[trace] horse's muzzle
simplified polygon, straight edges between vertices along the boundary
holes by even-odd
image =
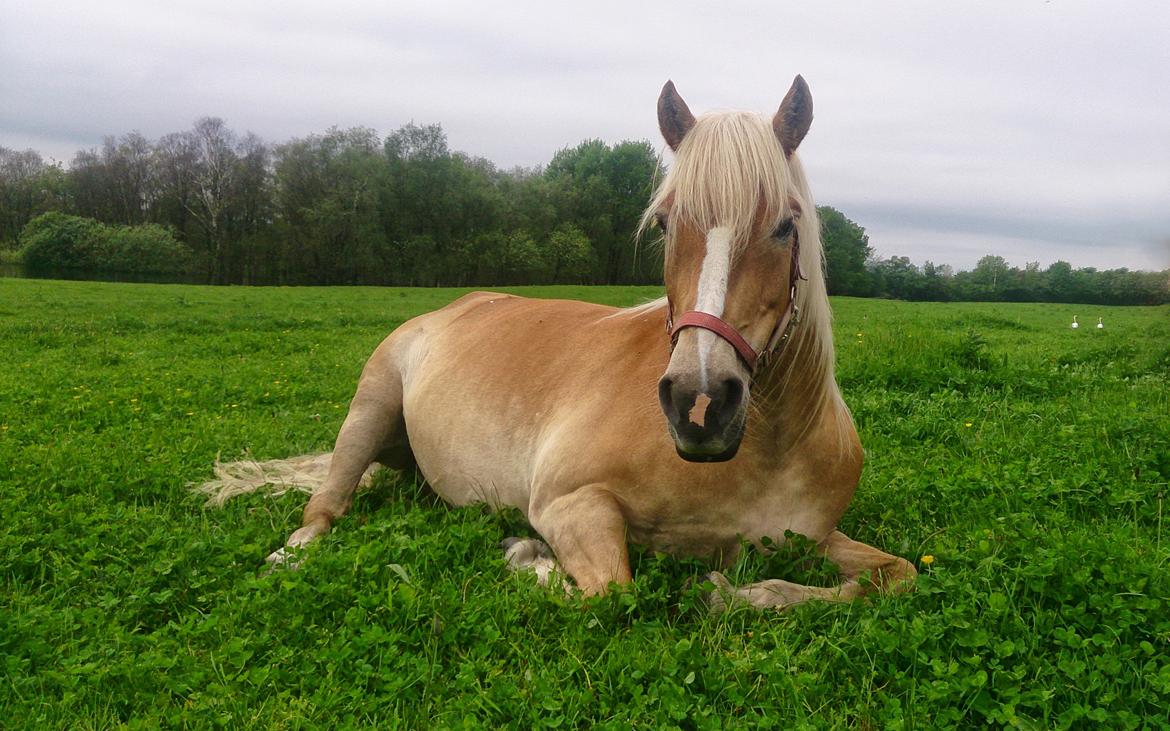
[[[659,382],[659,400],[678,454],[684,460],[695,462],[722,462],[734,458],[742,439],[746,413],[744,383],[740,378],[729,377],[703,390],[691,387],[667,374]]]

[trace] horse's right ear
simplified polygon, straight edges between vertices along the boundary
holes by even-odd
[[[677,91],[672,81],[668,80],[664,86],[658,100],[657,110],[660,130],[666,142],[672,150],[676,150],[687,132],[692,128],[695,122],[695,118]]]
[[[786,156],[791,156],[807,133],[811,125],[813,109],[811,93],[807,84],[801,75],[797,75],[773,118],[773,128]]]

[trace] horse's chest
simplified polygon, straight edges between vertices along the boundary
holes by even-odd
[[[674,490],[672,494],[663,494],[658,500],[635,503],[627,515],[632,541],[673,554],[707,558],[734,555],[743,540],[758,544],[764,537],[780,544],[789,530],[819,542],[831,532],[840,516],[838,511],[827,505],[800,480],[793,478],[778,478],[734,488],[710,489],[687,491]]]

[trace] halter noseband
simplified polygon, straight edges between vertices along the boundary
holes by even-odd
[[[672,350],[675,345],[680,331],[691,326],[708,330],[728,342],[745,362],[749,370],[754,372],[757,362],[761,359],[767,360],[786,343],[790,336],[792,327],[798,322],[799,308],[796,304],[796,288],[798,280],[807,280],[800,267],[799,254],[799,238],[794,238],[791,248],[791,258],[789,284],[789,300],[785,310],[772,333],[765,348],[761,353],[757,353],[750,344],[735,328],[719,317],[708,313],[693,310],[685,313],[680,317],[677,323],[673,323],[672,306],[668,297],[667,318],[667,329],[670,335]]]

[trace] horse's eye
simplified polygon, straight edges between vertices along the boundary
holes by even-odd
[[[666,214],[660,213],[655,215],[656,221],[660,229],[664,235],[667,233],[668,227],[668,218]]]
[[[787,218],[782,221],[773,233],[773,237],[781,240],[785,239],[793,232],[794,226],[794,218]]]

